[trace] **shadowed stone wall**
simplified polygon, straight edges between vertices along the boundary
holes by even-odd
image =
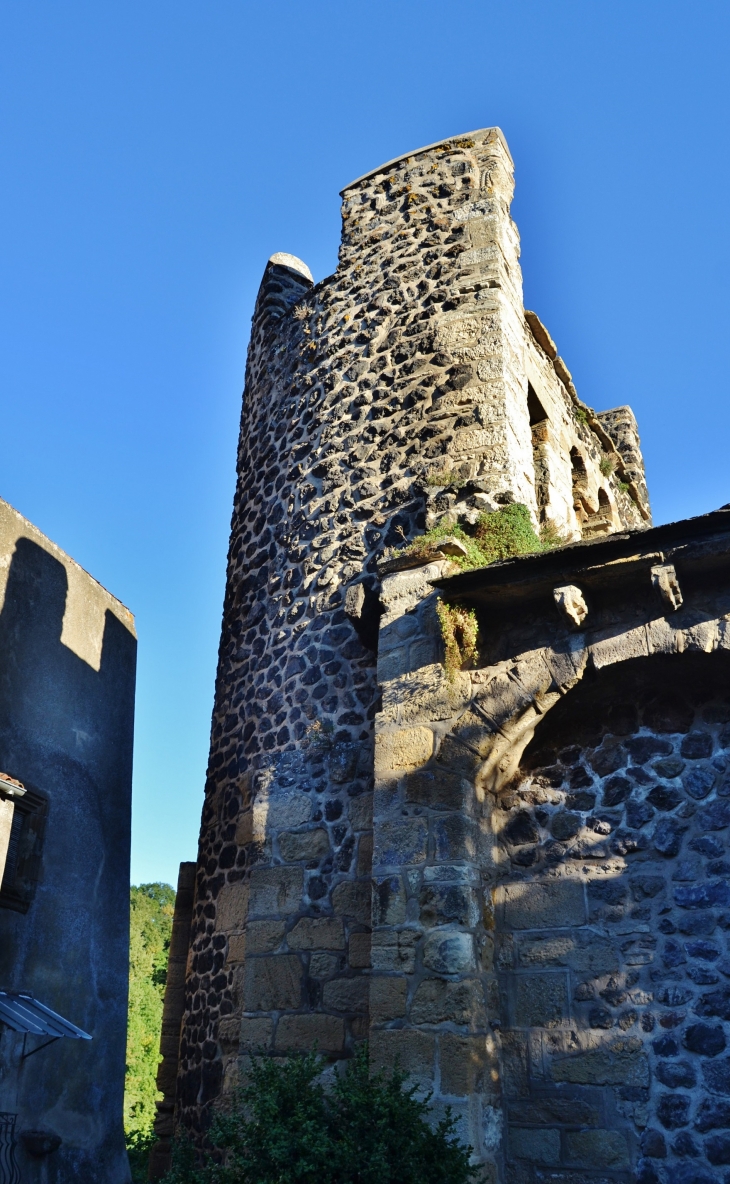
[[[209,765],[203,813],[178,1088],[178,1120],[191,1131],[204,1127],[208,1105],[233,1084],[246,1055],[262,1048],[276,1053],[317,1046],[334,1060],[348,1055],[367,1032],[367,1003],[385,1017],[396,1001],[374,1002],[370,986],[373,740],[380,693],[375,667],[381,606],[378,564],[384,553],[443,518],[473,523],[480,512],[518,501],[528,506],[534,519],[578,539],[647,523],[650,513],[628,408],[616,444],[597,415],[580,403],[569,373],[539,318],[523,311],[518,234],[510,216],[512,161],[499,129],[487,129],[424,149],[370,173],[344,190],[342,243],[337,273],[315,285],[303,263],[284,253],[270,257],[258,295],[248,357]],[[412,643],[422,663],[438,661],[433,637]]]
[[[127,1184],[130,1178],[123,1124],[129,954],[129,861],[136,640],[132,613],[10,506],[0,500],[0,771],[24,784],[26,795],[12,799],[13,831],[0,878],[0,990],[29,994],[90,1035],[91,1041],[65,1038],[39,1049],[45,1038],[0,1027],[0,1109],[3,1127],[0,1175],[16,1180],[13,1158],[23,1184]]]
[[[450,577],[433,566],[385,576],[379,654],[382,700],[376,731],[370,1041],[375,1062],[389,1066],[400,1056],[434,1097],[435,1107],[453,1106],[463,1134],[491,1174],[516,1184],[581,1184],[589,1180],[637,1180],[645,1184],[709,1184],[730,1160],[729,960],[726,939],[730,902],[730,528],[727,510],[701,519]],[[449,681],[437,659],[439,640],[433,580],[447,601],[475,608],[480,624],[480,661]],[[579,628],[563,612],[552,590],[570,583],[588,606]]]

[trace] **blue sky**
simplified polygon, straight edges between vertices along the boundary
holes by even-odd
[[[174,881],[179,860],[194,858],[204,777],[233,485],[237,428],[250,315],[265,260],[277,249],[300,255],[318,280],[336,268],[340,188],[387,159],[444,137],[493,124],[504,129],[516,163],[515,217],[521,231],[526,302],[548,325],[585,401],[599,409],[629,402],[638,416],[656,522],[702,513],[730,500],[728,334],[730,317],[729,10],[727,3],[638,0],[368,0],[367,4],[230,0],[0,1],[0,372],[4,447],[0,493],[134,610],[140,638],[137,710],[132,879]]]

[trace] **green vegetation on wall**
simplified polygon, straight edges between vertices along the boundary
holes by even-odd
[[[465,547],[466,555],[448,556],[465,571],[485,566],[493,562],[519,555],[546,550],[557,544],[557,539],[545,537],[541,539],[534,530],[528,508],[521,504],[512,504],[493,512],[482,513],[473,527],[466,529],[447,518],[423,535],[416,538],[399,553],[427,559],[438,549],[439,542],[452,538],[458,539]]]
[[[151,1142],[156,1100],[160,1097],[156,1088],[161,1022],[175,895],[174,889],[163,882],[130,887],[130,951],[129,996],[124,1116],[130,1159],[135,1179],[146,1179],[146,1157]]]
[[[208,1138],[215,1153],[199,1165],[191,1148],[182,1144],[176,1149],[173,1168],[162,1184],[466,1184],[478,1174],[469,1164],[470,1149],[457,1139],[455,1121],[448,1111],[434,1127],[429,1122],[428,1098],[417,1097],[417,1086],[407,1086],[405,1072],[369,1075],[367,1046],[361,1046],[342,1075],[334,1077],[326,1089],[320,1077],[326,1064],[313,1054],[279,1063],[266,1057],[252,1061],[248,1085],[215,1114]]]

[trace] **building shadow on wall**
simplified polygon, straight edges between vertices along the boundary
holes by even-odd
[[[29,538],[18,538],[11,560],[0,622],[0,769],[27,786],[14,815],[15,840],[0,888],[0,986],[5,990],[27,991],[92,1035],[92,1042],[64,1040],[23,1061],[23,1071],[16,1080],[6,1071],[1,1085],[7,1096],[0,1109],[18,1111],[17,1129],[51,1127],[63,1141],[53,1160],[58,1171],[79,1180],[114,1177],[126,1166],[122,1125],[128,950],[130,798],[136,640],[111,610],[105,613],[99,671],[61,641],[68,589],[65,565]],[[94,1096],[93,1115],[78,1148],[78,1115],[89,1115],[90,1089]],[[22,1169],[30,1170],[23,1149],[18,1149]]]
[[[501,841],[510,870],[503,886],[497,956],[501,990],[503,1069],[511,1160],[525,1181],[550,1169],[597,1170],[614,1178],[696,1183],[716,1179],[716,1166],[730,1162],[730,964],[725,942],[730,925],[730,862],[726,859],[730,819],[730,660],[726,654],[687,653],[668,657],[640,658],[589,676],[544,718],[522,760],[519,775],[503,796]]]

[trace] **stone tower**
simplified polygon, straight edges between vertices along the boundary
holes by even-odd
[[[247,366],[210,755],[202,822],[177,1086],[177,1121],[193,1132],[205,1124],[206,1107],[234,1082],[241,1056],[264,1049],[276,1054],[316,1046],[331,1059],[345,1058],[368,1032],[372,907],[373,742],[380,702],[376,666],[381,603],[378,565],[386,551],[423,532],[445,514],[465,520],[515,501],[528,506],[536,526],[549,525],[569,541],[648,525],[649,511],[635,422],[628,407],[598,415],[580,401],[552,339],[535,314],[523,310],[518,232],[510,216],[513,164],[503,134],[494,127],[444,141],[388,163],[343,190],[341,251],[336,273],[315,285],[306,266],[288,254],[274,254],[266,266],[254,314]],[[421,640],[423,664],[438,660],[437,638]],[[394,968],[410,955],[396,945],[386,954]],[[396,625],[407,635],[408,615]]]

